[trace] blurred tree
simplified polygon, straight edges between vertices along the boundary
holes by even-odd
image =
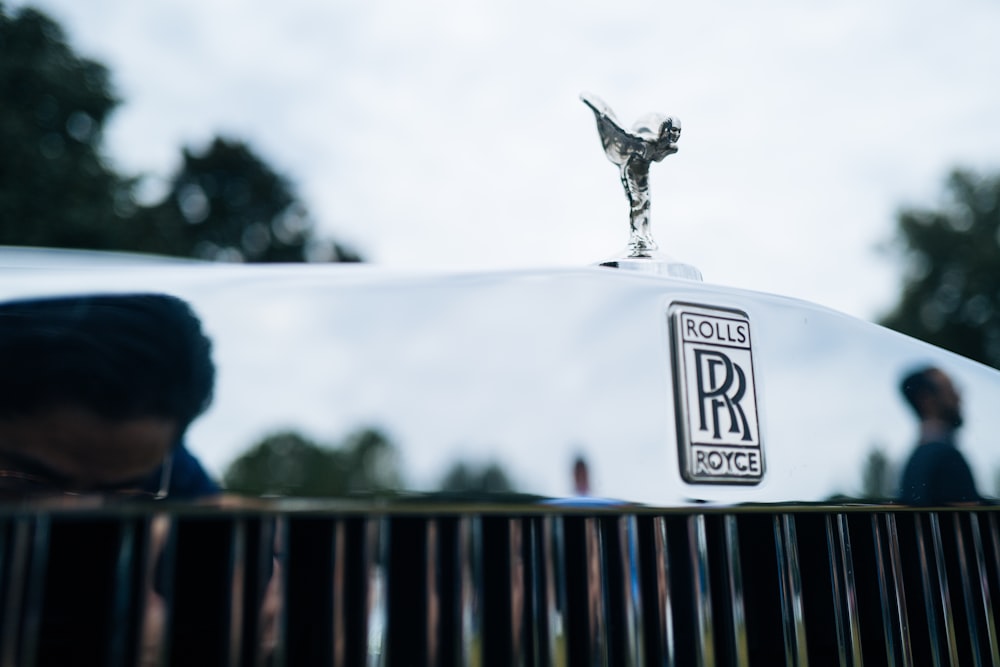
[[[130,212],[131,183],[117,176],[104,162],[99,153],[103,126],[118,103],[112,92],[107,71],[101,64],[77,56],[69,47],[59,26],[43,13],[26,7],[9,15],[0,2],[0,244],[52,246],[76,248],[116,247],[123,217]]]
[[[463,462],[456,462],[444,476],[440,484],[440,491],[454,493],[476,493],[505,494],[514,492],[514,487],[506,473],[500,465],[494,462],[481,467],[477,467]]]
[[[862,473],[862,497],[869,500],[886,500],[895,496],[894,472],[888,458],[880,448],[876,447],[869,452],[864,465]]]
[[[291,186],[242,143],[216,138],[202,155],[183,150],[183,163],[164,202],[151,207],[138,207],[133,196],[137,179],[118,174],[102,160],[100,150],[105,123],[119,102],[112,93],[108,71],[102,64],[75,55],[58,24],[41,12],[27,7],[9,15],[0,0],[0,245],[28,245],[103,250],[137,251],[218,260],[259,262],[362,261],[355,252],[335,242],[318,236],[303,204],[294,196]]]
[[[886,326],[1000,369],[1000,175],[985,176],[957,170],[947,178],[945,202],[936,210],[905,210],[898,217],[897,242],[901,248],[905,266],[903,290],[898,305],[881,321]]]
[[[367,492],[387,490],[398,490],[402,488],[402,476],[400,472],[400,462],[396,448],[382,432],[371,428],[366,428],[349,435],[340,448],[341,466],[345,472],[344,485],[347,492]]]
[[[359,493],[384,493],[398,490],[402,485],[395,448],[384,435],[374,429],[364,429],[348,437],[342,446],[336,448],[319,444],[293,431],[280,432],[266,437],[234,461],[223,474],[223,485],[228,491],[249,495],[274,495],[298,497],[339,497]]]
[[[313,222],[285,179],[277,174],[243,143],[216,137],[203,153],[197,154],[185,149],[181,168],[173,178],[169,194],[160,204],[144,210],[138,215],[136,246],[141,250],[213,260],[261,262],[361,261],[357,255],[341,245],[320,239],[315,234]]]
[[[223,484],[228,491],[252,495],[309,496],[319,497],[339,495],[337,487],[340,483],[341,472],[331,451],[294,432],[281,432],[266,437],[230,465],[223,476]]]

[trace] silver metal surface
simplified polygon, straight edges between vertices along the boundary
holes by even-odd
[[[948,370],[962,389],[966,419],[957,439],[983,493],[990,494],[1000,459],[994,436],[1000,429],[1000,374],[994,370],[873,325],[812,304],[720,286],[596,268],[478,274],[392,274],[365,267],[178,267],[37,273],[0,281],[0,300],[96,292],[147,291],[174,294],[190,303],[212,338],[218,378],[213,405],[190,429],[187,443],[215,475],[267,435],[281,429],[295,430],[322,442],[335,442],[360,428],[373,427],[385,432],[400,455],[407,490],[433,490],[455,461],[497,461],[521,492],[555,497],[572,493],[571,466],[576,453],[585,454],[593,476],[593,493],[607,498],[661,506],[692,506],[703,503],[827,501],[858,498],[868,455],[876,445],[895,466],[902,466],[917,440],[917,426],[896,387],[903,372],[916,364],[931,363]],[[755,486],[689,484],[681,474],[667,312],[675,301],[745,311],[753,325],[754,363],[761,437],[767,448],[767,478]]]

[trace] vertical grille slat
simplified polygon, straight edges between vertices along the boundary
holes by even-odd
[[[285,632],[284,660],[288,665],[300,664],[306,656],[311,656],[317,665],[329,665],[333,663],[333,647],[338,631],[335,621],[333,597],[324,593],[336,591],[334,569],[334,545],[337,522],[331,519],[299,518],[290,520],[282,560],[286,588],[284,616]]]
[[[481,523],[479,517],[463,517],[458,521],[457,532],[456,556],[458,564],[457,622],[460,626],[460,635],[458,640],[456,664],[482,664],[482,618],[481,607],[483,602],[482,581]]]
[[[666,520],[661,516],[643,516],[637,518],[637,528],[640,556],[641,580],[643,584],[642,609],[644,623],[647,664],[671,667],[675,665],[673,601],[671,578],[671,566],[669,554]]]
[[[969,543],[972,539],[972,515],[960,514],[952,514],[955,545],[970,647],[975,665],[984,665],[990,656],[989,641],[989,633],[983,633],[982,629],[988,626],[987,619],[989,611],[983,609],[977,604],[988,591],[982,586],[983,582],[979,576],[980,568],[976,551],[969,552],[976,547]],[[973,582],[979,582],[981,590],[973,591]]]
[[[774,534],[779,572],[779,589],[782,605],[782,614],[785,642],[786,664],[800,666],[808,665],[808,655],[802,599],[802,587],[794,520],[790,515],[781,515],[773,517]]]
[[[732,515],[725,515],[724,520],[724,532],[725,554],[727,569],[727,589],[731,619],[731,630],[730,638],[733,663],[736,667],[747,667],[749,663],[749,651],[747,643],[747,632],[745,618],[743,573],[739,551],[739,537],[736,517]]]
[[[940,515],[935,512],[931,512],[929,518],[932,548],[940,606],[940,612],[943,618],[943,625],[945,632],[945,638],[951,665],[960,665],[959,648],[956,635],[956,623],[953,611],[948,575],[945,560],[945,551],[940,522]]]
[[[538,523],[540,527],[538,550],[540,580],[535,593],[538,598],[538,618],[543,619],[545,632],[538,640],[538,658],[537,663],[540,667],[559,666],[566,665],[566,646],[567,642],[566,629],[566,605],[565,574],[562,523],[560,517],[546,516],[540,519]]]
[[[892,584],[887,579],[888,574],[887,557],[880,543],[881,534],[876,521],[876,512],[847,512],[846,516],[847,532],[851,545],[862,654],[866,665],[893,665],[897,663],[896,649],[899,640],[895,637],[896,629],[894,603],[889,591]]]
[[[993,611],[994,589],[994,581],[991,577],[988,565],[987,550],[990,545],[988,541],[983,541],[980,518],[978,513],[971,513],[969,517],[971,526],[976,567],[977,580],[979,585],[981,608],[985,624],[986,639],[989,650],[991,664],[1000,664],[1000,647],[998,641],[995,617]]]
[[[892,571],[886,563],[886,552],[885,540],[879,515],[874,513],[871,517],[872,536],[875,541],[875,570],[878,576],[878,584],[879,596],[882,600],[882,628],[885,635],[885,651],[889,658],[889,665],[900,665],[900,641],[896,633],[899,616],[898,606],[895,599],[895,585],[888,579],[892,578]]]
[[[883,626],[889,664],[912,665],[913,661],[909,635],[909,625],[903,579],[903,571],[900,554],[895,519],[893,515],[885,513],[871,514],[871,521],[880,594],[882,601]]]
[[[169,540],[173,540],[173,580],[159,582],[169,590],[171,623],[168,634],[170,665],[208,664],[229,665],[233,617],[240,612],[232,608],[234,576],[235,521],[218,517],[186,517],[178,520]]]
[[[786,664],[782,603],[779,591],[781,587],[778,554],[774,537],[772,516],[763,512],[737,515],[740,562],[744,574],[743,603],[746,610],[745,618],[748,655],[751,665],[779,665]]]
[[[942,637],[939,628],[937,608],[937,572],[935,564],[933,540],[929,538],[923,524],[923,517],[919,514],[913,514],[914,537],[920,576],[920,581],[923,597],[925,616],[927,627],[927,638],[929,642],[929,654],[935,667],[941,667],[943,660],[942,644],[947,644],[947,633]]]
[[[242,581],[237,581],[241,573],[247,571],[247,528],[245,519],[238,519],[232,523],[231,532],[231,545],[227,578],[229,579],[229,611],[227,622],[228,645],[224,654],[227,658],[225,663],[231,667],[238,667],[241,661],[241,650],[243,642],[244,625],[241,613],[244,608],[245,597],[247,592]]]
[[[844,558],[836,529],[836,517],[814,513],[802,513],[794,516],[796,539],[799,551],[799,565],[801,576],[803,611],[809,661],[811,665],[836,665],[843,667],[854,664],[850,635],[850,606],[845,579]]]
[[[696,646],[698,658],[698,664],[707,667],[713,667],[715,663],[713,616],[705,515],[698,514],[689,518],[687,523],[689,552],[689,557],[693,574],[692,582],[695,605],[696,631]]]
[[[392,666],[399,665],[431,666],[428,638],[435,619],[429,618],[431,599],[436,593],[431,588],[437,581],[427,579],[429,564],[427,559],[429,554],[428,541],[435,531],[430,527],[433,522],[421,517],[404,516],[390,518],[389,561],[386,584],[388,588],[387,607],[387,663]],[[492,537],[488,531],[486,537]]]
[[[847,524],[847,517],[842,514],[825,517],[826,541],[830,566],[831,591],[833,595],[833,612],[838,661],[841,667],[860,667],[863,663],[861,655],[861,631],[858,618],[858,602],[854,577],[854,563],[851,548],[851,539]]]
[[[5,527],[4,552],[4,576],[3,625],[0,637],[0,664],[4,667],[31,667],[36,664],[37,654],[41,642],[42,622],[42,609],[46,580],[45,574],[49,561],[50,530],[51,522],[47,516],[34,517],[21,517],[10,520]]]
[[[366,625],[356,633],[362,642],[357,648],[351,664],[364,664],[370,667],[384,667],[387,663],[388,627],[388,581],[390,525],[388,518],[360,519],[361,537],[358,541],[361,548],[358,571],[364,574],[358,580],[360,585],[356,590],[353,607],[359,610],[356,617],[363,620]]]
[[[621,589],[621,615],[623,621],[622,644],[622,665],[640,665],[645,663],[643,633],[643,621],[641,612],[642,602],[642,593],[640,580],[637,523],[635,516],[628,515],[617,519],[617,535],[619,547],[619,556],[621,565],[617,584]]]

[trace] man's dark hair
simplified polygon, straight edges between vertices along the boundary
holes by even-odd
[[[921,399],[925,396],[934,394],[937,390],[937,386],[932,376],[937,369],[932,366],[923,366],[908,373],[901,381],[900,390],[905,399],[919,417],[923,417],[920,405]]]
[[[85,408],[106,419],[119,420],[143,417],[161,417],[177,421],[180,435],[192,421],[208,407],[212,398],[215,370],[211,357],[211,343],[202,330],[200,321],[185,301],[164,294],[124,294],[52,298],[0,303],[0,418],[33,414],[50,408],[69,406]]]

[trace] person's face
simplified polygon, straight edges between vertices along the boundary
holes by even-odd
[[[963,421],[961,401],[961,397],[950,378],[943,371],[935,370],[930,373],[935,387],[933,404],[936,417],[957,428],[962,425]]]
[[[156,417],[144,417],[118,421],[106,419],[84,409],[71,407],[49,409],[32,415],[0,419],[0,469],[18,471],[52,482],[52,486],[62,491],[86,492],[128,487],[150,475],[163,461],[171,450],[177,436],[177,426],[172,420]]]

